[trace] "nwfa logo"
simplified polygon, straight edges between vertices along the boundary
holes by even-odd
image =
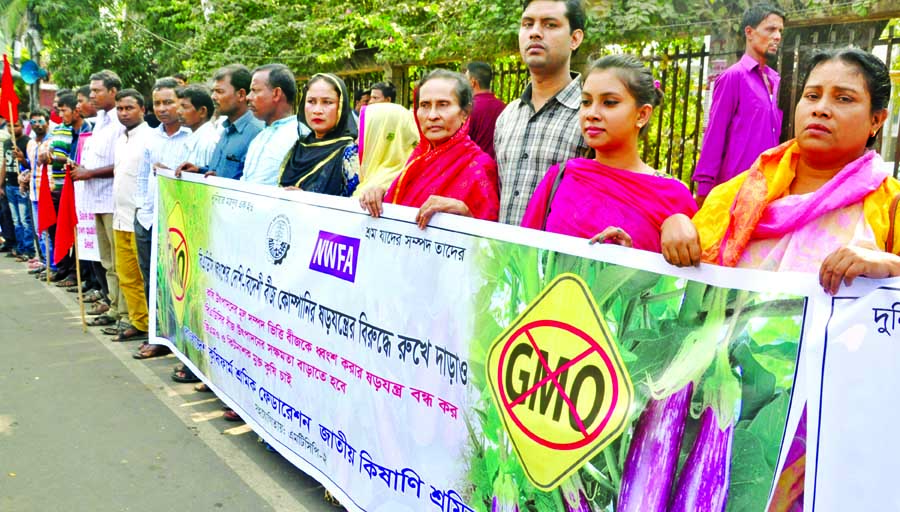
[[[331,233],[324,231],[320,231],[312,256],[309,268],[350,282],[355,282],[355,277],[360,243],[359,239]]]

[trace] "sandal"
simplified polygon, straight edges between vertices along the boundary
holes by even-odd
[[[200,379],[194,375],[186,366],[182,365],[180,367],[176,367],[171,375],[171,379],[176,382],[181,383],[193,383],[200,382]]]
[[[212,391],[205,383],[201,382],[200,383],[195,385],[193,389],[198,392],[212,392]]]
[[[55,282],[55,286],[61,288],[77,287],[78,283],[73,279],[69,278],[65,278],[65,279]],[[52,277],[51,280],[52,282]]]
[[[102,301],[98,301],[94,303],[89,311],[87,311],[87,314],[93,316],[101,315],[106,312],[110,309],[109,305]],[[110,325],[108,324],[101,324],[104,325]]]
[[[147,345],[135,352],[132,357],[139,360],[165,356],[171,352],[169,348],[164,345],[148,344]]]
[[[101,331],[102,334],[113,336],[117,335],[121,331],[127,329],[132,326],[126,322],[119,321],[116,326],[104,327]]]
[[[116,324],[116,319],[108,315],[102,314],[87,321],[87,326],[107,326],[111,325]]]
[[[121,342],[142,340],[146,340],[148,337],[146,331],[139,330],[132,326],[129,326],[125,329],[119,330],[116,336],[111,339],[112,342]]]
[[[223,419],[226,421],[233,422],[244,421],[237,412],[227,407],[223,415]]]
[[[84,294],[82,301],[86,303],[95,303],[103,298],[101,292],[97,290],[92,290]]]

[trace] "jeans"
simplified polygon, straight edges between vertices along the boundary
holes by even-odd
[[[15,225],[13,222],[9,202],[9,200],[5,194],[0,199],[0,230],[5,241],[2,246],[7,249],[15,249],[17,246],[17,242],[15,230]]]
[[[134,239],[137,251],[137,257],[138,263],[144,282],[144,291],[148,306],[150,302],[149,294],[150,284],[151,249],[152,245],[151,241],[152,231],[147,229],[135,218],[134,225]]]
[[[27,196],[22,194],[18,186],[7,185],[5,189],[7,200],[9,205],[14,226],[15,236],[17,243],[16,248],[18,253],[24,255],[34,255],[34,235],[32,227],[32,223],[29,200]]]

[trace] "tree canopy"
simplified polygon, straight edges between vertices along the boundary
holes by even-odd
[[[355,0],[233,0],[225,3],[211,0],[129,0],[62,2],[55,0],[0,0],[0,7],[7,44],[28,28],[18,21],[25,5],[33,9],[44,44],[44,61],[56,82],[67,87],[87,83],[90,73],[105,68],[116,70],[127,84],[146,89],[155,77],[183,70],[200,79],[225,63],[241,62],[249,66],[276,61],[289,65],[297,74],[343,70],[364,56],[373,65],[417,63],[464,58],[486,59],[515,52],[521,3],[507,0]],[[585,45],[589,48],[607,44],[641,41],[667,41],[714,31],[736,31],[740,15],[750,0],[594,0],[586,2],[589,14]],[[790,15],[811,16],[843,10],[865,11],[877,0],[860,0],[837,4],[827,0],[779,0]]]

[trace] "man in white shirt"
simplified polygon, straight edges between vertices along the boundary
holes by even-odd
[[[109,309],[90,322],[89,325],[107,325],[114,324],[119,321],[127,322],[127,307],[121,293],[116,272],[113,221],[114,202],[113,193],[113,173],[115,157],[115,142],[126,131],[119,121],[115,109],[116,105],[115,96],[122,87],[121,80],[113,71],[105,70],[91,75],[90,92],[90,101],[97,110],[97,115],[92,135],[85,143],[80,163],[70,175],[74,181],[84,181],[82,210],[86,212],[95,214],[96,233],[101,262],[101,268],[94,267],[98,276],[105,272],[109,301]]]
[[[148,328],[148,306],[144,291],[144,282],[139,266],[134,241],[134,222],[136,206],[134,196],[137,186],[138,173],[152,130],[144,120],[144,97],[135,89],[124,89],[116,95],[118,119],[127,131],[116,141],[114,182],[113,187],[115,209],[113,215],[116,256],[116,271],[121,289],[129,311],[130,324],[120,324],[116,336],[111,340],[117,342],[146,339]]]
[[[254,116],[265,123],[265,128],[253,139],[248,148],[243,175],[240,181],[277,186],[283,161],[298,139],[306,136],[311,132],[306,125],[299,123],[293,112],[293,104],[297,94],[297,88],[293,73],[283,64],[268,64],[254,70],[248,100]]]
[[[192,135],[187,143],[188,147],[188,155],[186,161],[192,163],[198,167],[203,167],[207,166],[220,136],[220,132],[216,127],[214,123],[210,122],[215,108],[209,90],[204,86],[197,84],[193,84],[176,90],[176,94],[178,98],[178,116],[181,123],[192,131]]]

